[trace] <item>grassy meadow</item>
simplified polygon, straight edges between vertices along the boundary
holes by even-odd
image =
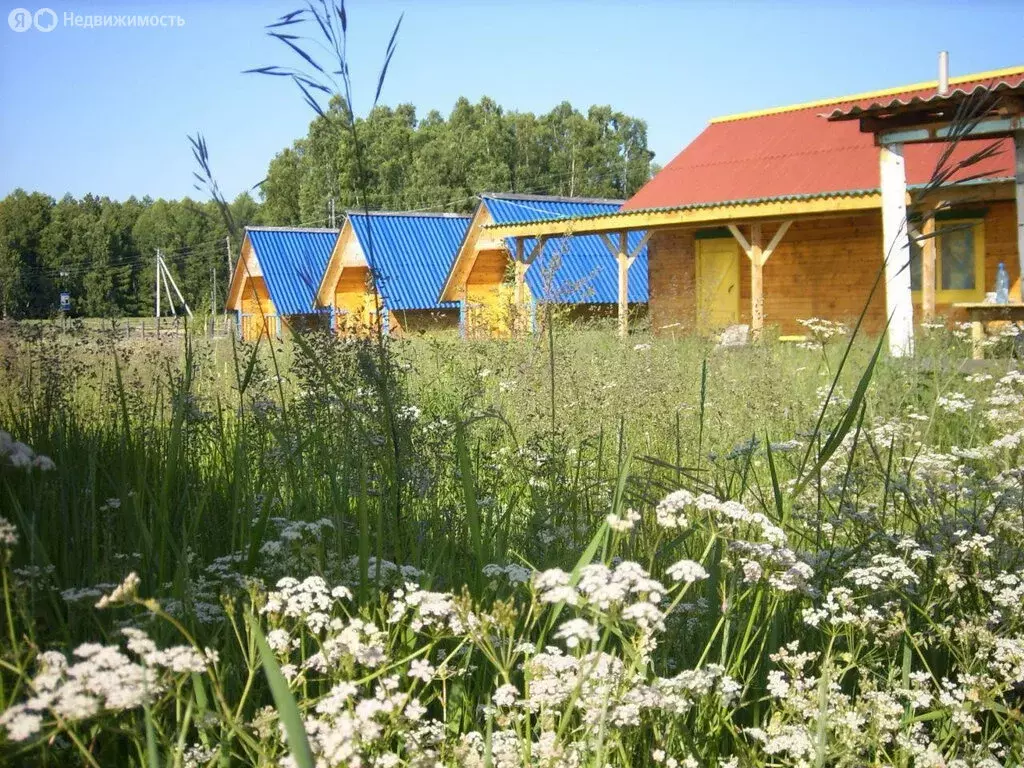
[[[966,340],[944,330],[928,330],[913,361],[875,356],[877,339],[853,339],[829,323],[811,323],[806,344],[764,341],[728,350],[694,338],[615,337],[612,327],[553,324],[528,339],[463,342],[452,336],[350,343],[314,334],[293,342],[254,345],[173,334],[143,340],[83,326],[65,334],[48,325],[7,326],[2,338],[0,485],[3,609],[0,664],[0,759],[10,765],[267,766],[998,766],[1024,761],[1024,474],[1024,374],[1008,359],[965,372]]]

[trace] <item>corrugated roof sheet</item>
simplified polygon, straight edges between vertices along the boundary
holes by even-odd
[[[1017,92],[1024,87],[1024,71],[990,80],[985,84],[970,82],[952,87],[943,95],[933,90],[894,95],[890,98],[844,105],[837,107],[828,114],[829,119],[844,117],[855,117],[870,113],[889,110],[901,107],[931,105],[983,93],[997,93]]]
[[[865,95],[715,120],[622,207],[622,211],[658,208],[676,208],[729,201],[799,196],[848,195],[876,191],[879,186],[878,151],[870,134],[861,133],[856,122],[830,122],[821,114],[830,106],[840,111],[872,105],[879,95]],[[929,180],[945,147],[941,144],[918,144],[905,146],[908,184],[923,184]],[[969,169],[971,174],[981,173],[993,179],[1013,176],[1012,142],[1004,140],[999,154]],[[935,83],[909,87],[904,91],[886,91],[885,95],[897,100],[929,97],[935,90]],[[992,85],[992,76],[979,75],[950,81],[958,88],[970,89]],[[990,142],[978,140],[960,143],[950,161],[956,163]],[[1003,74],[998,80],[1024,81],[1024,66],[1014,75]]]
[[[316,290],[339,232],[334,229],[273,228],[269,227],[247,227],[246,232],[260,266],[271,299],[279,315],[310,314]]]
[[[350,212],[348,216],[361,247],[374,272],[376,284],[386,306],[393,310],[435,309],[458,307],[454,302],[438,303],[437,299],[451,263],[468,228],[470,216],[451,214],[393,213],[366,213]]]
[[[526,274],[526,281],[535,299],[559,303],[618,303],[618,267],[599,235],[577,237],[557,238],[548,241]],[[480,196],[496,224],[610,214],[618,211],[623,201],[576,198],[545,197],[530,195],[489,195]],[[628,302],[643,303],[648,301],[647,249],[645,245],[629,269]],[[629,233],[628,242],[631,252],[639,245],[644,233]],[[524,240],[524,249],[528,254],[536,243],[532,238]],[[511,253],[515,248],[514,242],[508,238],[507,243]]]

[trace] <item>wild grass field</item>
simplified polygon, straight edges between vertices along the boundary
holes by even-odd
[[[0,669],[0,759],[10,765],[267,766],[998,766],[1024,762],[1024,471],[1024,373],[1008,359],[965,372],[966,341],[942,329],[928,330],[913,360],[875,356],[877,339],[854,340],[828,323],[813,323],[808,344],[760,343],[727,350],[697,339],[616,338],[611,328],[550,325],[542,336],[468,343],[449,336],[349,343],[319,335],[258,347],[194,336],[141,340],[87,328],[66,334],[40,324],[6,327],[2,344],[0,479],[3,609]]]

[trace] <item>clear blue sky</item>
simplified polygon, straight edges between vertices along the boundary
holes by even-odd
[[[952,75],[1024,64],[1024,3],[1018,1],[864,0],[686,2],[667,0],[349,0],[350,61],[358,113],[367,110],[390,31],[401,11],[405,18],[382,100],[388,103],[412,102],[421,116],[434,107],[447,114],[457,97],[489,96],[508,109],[543,112],[565,99],[582,109],[593,103],[606,104],[646,120],[657,163],[665,164],[715,116],[935,78],[937,51],[950,50]],[[39,2],[2,0],[0,25],[0,197],[18,186],[51,194],[175,197],[191,194],[193,165],[186,135],[201,130],[208,140],[217,178],[229,198],[262,180],[272,155],[305,133],[312,113],[286,81],[240,73],[248,67],[291,62],[280,45],[264,37],[263,26],[302,3],[230,0],[122,0],[118,2],[42,0],[59,14],[178,14],[186,21],[183,28],[55,29],[51,32],[13,32],[5,21],[13,7],[39,8]]]

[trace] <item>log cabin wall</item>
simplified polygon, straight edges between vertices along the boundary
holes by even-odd
[[[660,230],[653,233],[648,243],[649,304],[652,331],[659,334],[672,335],[693,330],[696,318],[695,307],[695,240],[693,230]]]
[[[815,317],[853,324],[863,309],[883,260],[881,212],[869,211],[840,217],[795,220],[764,266],[765,328],[775,328],[780,334],[802,334],[804,330],[797,320]],[[694,328],[696,313],[695,255],[697,233],[692,230],[663,230],[653,233],[649,245],[650,314],[653,331],[664,334]],[[984,289],[979,294],[994,291],[997,266],[1002,261],[1011,278],[1011,298],[1019,295],[1019,268],[1016,250],[1016,215],[1013,202],[996,200],[971,211],[964,209],[964,216],[973,218],[976,213],[984,214]],[[740,323],[749,323],[751,314],[750,263],[737,244],[736,251],[740,269]],[[880,286],[868,308],[863,327],[867,333],[881,333],[885,323],[884,286]],[[962,320],[949,303],[938,302],[937,313],[951,321]],[[915,321],[921,322],[920,298],[915,294]],[[775,232],[775,226],[764,226],[764,240],[769,240]],[[746,233],[750,227],[740,227]]]

